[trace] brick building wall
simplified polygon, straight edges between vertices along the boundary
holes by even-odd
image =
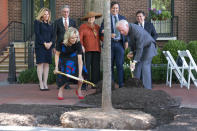
[[[174,15],[179,17],[179,24],[178,31],[179,31],[178,35],[178,39],[183,40],[187,42],[191,40],[197,40],[197,0],[174,0]],[[148,14],[149,0],[119,0],[120,6],[120,14],[125,15],[129,22],[131,22],[135,21],[135,12],[138,10],[144,10],[147,16]],[[85,15],[84,14],[84,0],[56,0],[56,18],[58,18],[61,16],[60,9],[63,4],[69,4],[71,9],[70,16],[75,19],[80,18]],[[8,8],[9,22],[12,21],[22,21],[22,14],[21,10],[22,0],[8,0]],[[114,1],[116,0],[111,0]]]
[[[120,8],[120,14],[125,16],[129,22],[135,22],[135,15],[138,10],[143,10],[147,16],[148,14],[148,10],[149,4],[148,0],[121,0],[120,2],[119,0]],[[117,0],[113,0],[111,1],[115,1]]]
[[[179,25],[178,29],[179,33],[179,39],[187,42],[193,40],[197,40],[197,0],[175,0],[174,9],[174,14],[179,17]]]
[[[9,19],[8,17],[10,23],[11,20],[12,21],[17,21],[21,22],[22,20],[22,0],[8,0],[8,13]]]
[[[1,0],[0,3],[0,19],[1,17],[0,22],[0,32],[5,29],[8,24],[8,4],[7,0]],[[2,48],[5,47],[8,42],[8,38],[9,37],[5,36],[6,32],[2,33],[0,35],[0,52]]]

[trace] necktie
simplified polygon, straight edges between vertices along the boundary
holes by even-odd
[[[114,33],[117,35],[115,36],[116,38],[120,36],[118,35],[120,35],[118,30],[116,28],[116,24],[118,21],[118,19],[115,15],[114,18],[115,22],[114,29]]]
[[[143,29],[143,25],[141,24],[140,25]]]
[[[64,25],[66,31],[68,29],[68,25],[66,19],[65,20]]]

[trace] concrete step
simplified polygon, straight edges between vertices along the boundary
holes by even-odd
[[[24,49],[18,49],[20,50],[15,50],[15,54],[25,54]],[[4,56],[10,53],[8,52],[10,51],[4,51],[3,54]],[[25,53],[28,54],[28,52]]]
[[[0,73],[9,73],[9,72],[8,68],[7,70],[0,70]],[[20,70],[16,70],[16,73],[19,73],[25,70],[24,68],[24,70],[22,69]]]
[[[25,52],[24,47],[25,49],[25,43],[23,42],[14,42],[15,52],[15,56],[16,68],[16,72],[20,72],[26,70],[28,68],[28,64],[24,62],[25,60],[24,61],[25,57]],[[3,61],[0,65],[0,73],[8,73],[9,71],[8,72],[9,68],[9,57]],[[9,48],[11,47],[8,47],[3,53],[3,55],[0,55],[0,61],[6,57],[9,53]],[[28,52],[26,49],[26,59],[28,56]],[[34,60],[36,63],[36,59],[34,55],[35,60],[34,58]]]
[[[19,47],[20,49],[22,47],[23,48],[26,46],[24,45],[28,43],[22,42],[14,42],[14,47],[17,48]]]
[[[22,65],[16,65],[16,69],[27,69],[28,67],[28,65],[24,65],[26,64]],[[9,65],[2,65],[1,63],[0,68],[0,70],[6,70],[7,69],[8,70],[9,69]]]
[[[16,60],[16,62],[15,60],[16,64],[25,64],[24,60]],[[6,59],[5,61],[0,64],[9,64],[9,59]]]
[[[23,52],[24,53],[25,52],[24,48],[15,48],[15,53],[19,52]],[[6,51],[2,52],[4,53],[8,53],[10,51],[8,50]],[[28,52],[28,50],[25,51]]]

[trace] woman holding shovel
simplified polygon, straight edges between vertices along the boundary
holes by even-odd
[[[57,74],[58,74],[57,78],[56,83],[59,88],[58,96],[58,100],[62,100],[64,99],[63,95],[64,87],[66,83],[71,81],[74,79],[71,79],[60,74],[59,73],[59,71],[79,78],[78,83],[78,88],[76,91],[76,95],[77,95],[79,99],[84,99],[84,96],[82,95],[81,88],[83,80],[82,73],[83,62],[82,59],[82,49],[81,45],[79,41],[79,33],[76,28],[71,27],[70,26],[64,36],[64,40],[62,44],[57,44],[56,48],[55,61],[55,68],[54,73]],[[74,82],[76,83],[77,81],[75,80]]]

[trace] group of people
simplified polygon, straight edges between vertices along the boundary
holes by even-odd
[[[104,30],[104,22],[102,22],[101,26],[95,24],[95,19],[100,18],[102,14],[94,12],[89,12],[80,20],[86,21],[77,30],[75,21],[69,17],[70,9],[68,5],[64,5],[61,9],[62,17],[58,19],[52,24],[51,21],[51,11],[47,8],[42,8],[38,14],[34,22],[35,40],[35,48],[37,69],[37,73],[39,81],[39,86],[41,91],[45,91],[49,90],[47,83],[49,68],[49,66],[52,62],[52,54],[55,53],[55,68],[54,72],[57,76],[56,83],[59,90],[57,96],[59,100],[64,100],[63,94],[64,88],[69,86],[69,82],[78,82],[78,88],[75,92],[79,99],[84,99],[81,89],[85,71],[87,74],[87,80],[97,84],[100,79],[100,68],[101,46],[101,41],[103,40]],[[151,66],[152,57],[156,55],[156,42],[157,34],[152,24],[144,21],[145,15],[143,11],[138,11],[136,14],[137,24],[129,24],[124,16],[120,15],[119,12],[120,7],[118,2],[111,2],[111,61],[112,79],[114,79],[114,64],[116,66],[118,77],[118,82],[119,88],[123,87],[124,69],[123,70],[124,56],[124,50],[130,47],[131,52],[126,56],[129,58],[133,57],[133,62],[129,67],[134,70],[134,76],[142,80],[145,88],[150,89],[152,88],[151,71]],[[79,81],[74,81],[67,77],[58,74],[59,71],[68,74],[76,76],[82,80]]]

